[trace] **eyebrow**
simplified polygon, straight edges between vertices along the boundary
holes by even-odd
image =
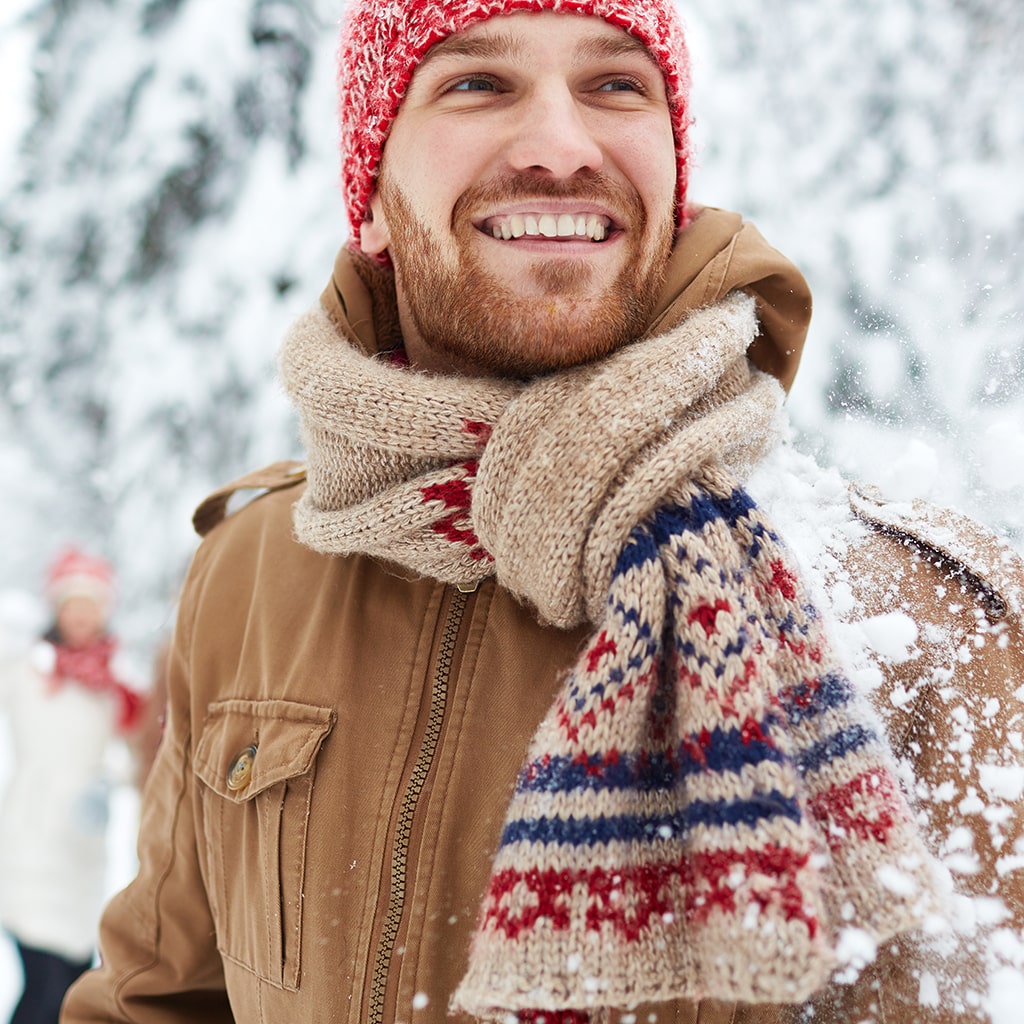
[[[586,40],[577,49],[576,56],[577,60],[612,58],[640,54],[646,58],[657,67],[657,61],[645,45],[637,38],[623,31],[614,36],[602,36]]]
[[[491,59],[501,56],[510,56],[514,59],[520,56],[524,48],[522,41],[511,35],[503,33],[494,35],[467,36],[463,33],[458,33],[444,39],[431,47],[420,63],[421,67],[439,58],[456,57]]]
[[[526,43],[519,37],[510,33],[497,33],[488,35],[468,36],[464,33],[457,33],[435,44],[427,53],[421,63],[420,67],[436,59],[450,58],[487,59],[521,59]],[[577,46],[574,57],[577,62],[641,54],[657,68],[657,61],[643,43],[623,30],[614,36],[603,35],[585,40]]]

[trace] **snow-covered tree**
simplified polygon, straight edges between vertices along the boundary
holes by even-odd
[[[961,506],[1024,542],[1024,322],[1021,309],[1024,230],[1024,8],[1015,0],[860,0],[832,5],[792,0],[766,8],[752,0],[727,4],[695,3],[691,19],[699,35],[696,75],[702,155],[698,187],[713,202],[741,209],[808,274],[817,303],[810,343],[791,404],[804,443],[862,478],[877,480],[902,497],[914,493]]]
[[[0,206],[5,268],[0,301],[0,376],[4,380],[5,463],[28,483],[3,495],[25,540],[6,551],[0,571],[8,582],[37,575],[51,548],[69,536],[107,553],[119,566],[127,608],[149,615],[154,631],[162,625],[193,543],[188,524],[190,511],[206,490],[262,461],[295,453],[296,445],[287,407],[273,380],[273,359],[278,337],[293,314],[317,297],[345,228],[336,186],[332,31],[305,4],[268,0],[222,2],[57,0],[35,5],[25,16],[36,31],[34,120],[21,148],[15,185]]]

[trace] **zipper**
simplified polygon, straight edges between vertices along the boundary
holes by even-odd
[[[368,1010],[368,1024],[384,1024],[384,1005],[392,957],[402,921],[406,891],[408,853],[413,822],[418,802],[434,760],[446,711],[449,684],[457,641],[471,590],[453,589],[437,658],[431,692],[429,715],[422,743],[401,805],[392,846],[391,873],[387,911],[378,945],[371,985]]]

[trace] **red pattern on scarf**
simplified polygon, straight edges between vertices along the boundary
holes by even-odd
[[[55,690],[68,683],[75,683],[96,693],[110,693],[116,698],[118,706],[116,729],[122,733],[128,732],[138,723],[143,705],[143,698],[114,675],[110,663],[116,648],[116,641],[106,636],[85,647],[72,647],[59,642],[53,644],[56,654],[56,661],[51,678]]]

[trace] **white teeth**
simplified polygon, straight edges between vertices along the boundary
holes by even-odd
[[[491,221],[490,232],[494,238],[502,240],[518,239],[524,236],[550,238],[588,238],[593,241],[603,241],[608,235],[610,229],[605,217],[594,214],[557,214],[551,213],[533,214],[525,213],[497,217]]]

